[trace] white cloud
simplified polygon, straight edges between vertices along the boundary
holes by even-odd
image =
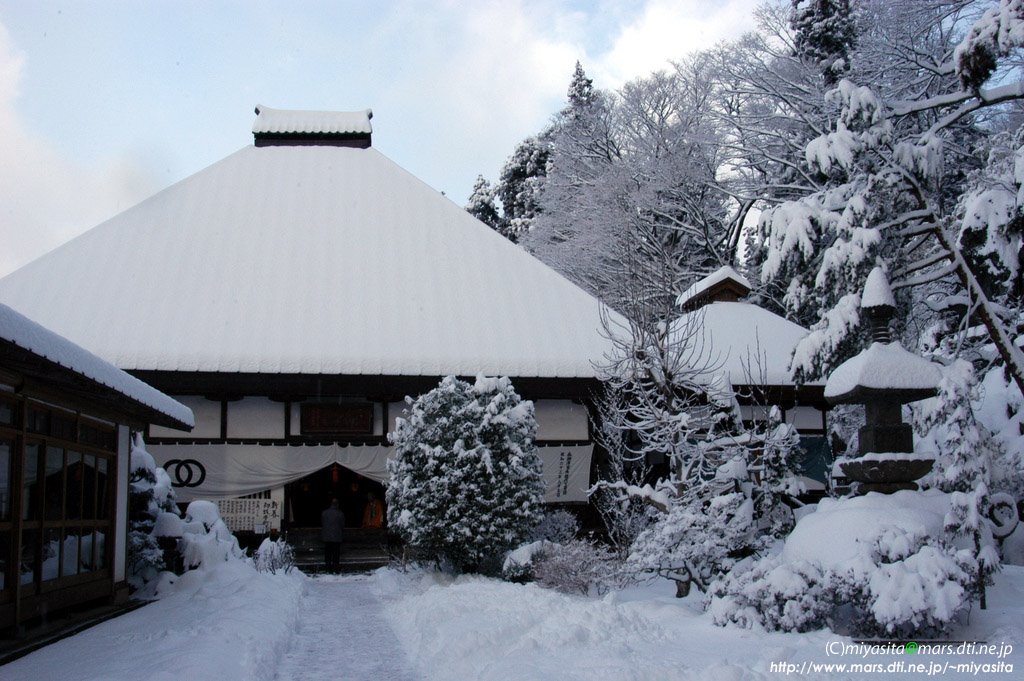
[[[616,88],[698,48],[707,47],[750,26],[755,0],[721,0],[713,5],[699,0],[561,0],[403,1],[359,9],[313,10],[302,3],[266,7],[240,18],[222,7],[199,20],[165,16],[141,6],[125,12],[89,10],[46,27],[63,29],[62,41],[39,41],[18,33],[29,52],[22,56],[0,22],[0,239],[0,275],[43,253],[174,180],[198,170],[248,140],[249,110],[258,101],[276,107],[375,108],[375,145],[418,176],[463,204],[478,172],[495,180],[503,162],[522,138],[540,131],[563,104],[574,63],[579,58],[599,88]],[[97,59],[79,59],[94,36],[109,43]],[[19,85],[32,98],[36,119],[27,119],[18,98]],[[66,107],[67,125],[46,114]],[[147,35],[155,27],[179,40]],[[132,35],[132,40],[113,40],[120,30]],[[26,59],[31,63],[34,81],[26,80]]]
[[[139,163],[124,154],[106,161],[100,167],[90,168],[71,161],[54,145],[34,133],[18,113],[16,105],[25,58],[14,46],[5,27],[0,23],[0,150],[0,238],[4,246],[0,251],[0,277],[59,245],[102,220],[133,204],[154,190],[153,181]]]
[[[634,21],[623,27],[614,40],[610,48],[600,56],[595,68],[605,87],[617,87],[628,81],[667,67],[670,60],[675,60],[695,51],[712,47],[722,40],[733,39],[754,27],[753,10],[759,3],[754,0],[723,0],[713,3],[702,0],[649,0]]]

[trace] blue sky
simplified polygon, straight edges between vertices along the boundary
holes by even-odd
[[[479,173],[493,180],[517,141],[539,130],[562,104],[574,63],[578,58],[599,87],[611,88],[668,65],[668,61],[751,28],[754,0],[593,0],[515,0],[352,2],[102,1],[0,0],[0,239],[0,276],[146,197],[250,143],[254,106],[339,110],[374,109],[374,146],[461,206]]]

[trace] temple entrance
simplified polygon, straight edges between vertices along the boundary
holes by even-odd
[[[381,514],[384,507],[384,487],[379,483],[337,464],[333,464],[285,486],[284,509],[282,528],[285,538],[294,548],[296,565],[311,575],[323,569],[324,553],[321,537],[321,514],[329,505],[333,498],[337,498],[346,520],[341,556],[341,570],[346,571],[358,571],[375,569],[387,564],[389,557],[386,531],[381,527],[373,528],[364,525],[364,515],[372,497],[380,502]]]
[[[347,528],[363,528],[364,516],[371,498],[380,502],[382,509],[384,501],[384,487],[379,483],[337,464],[333,464],[285,486],[285,508],[283,528],[319,528],[321,524],[321,512],[329,506],[332,498],[337,498],[344,513]]]

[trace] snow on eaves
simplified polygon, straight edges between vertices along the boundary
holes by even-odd
[[[0,280],[1,299],[124,370],[396,376],[499,375],[518,377],[595,378],[595,366],[612,347],[602,333],[600,302],[370,147],[285,146],[246,147],[120,214]]]
[[[194,426],[194,418],[191,410],[159,391],[28,318],[4,304],[0,304],[0,338],[35,355],[46,359],[107,387],[136,402],[144,405],[190,427]]]
[[[858,387],[876,390],[924,390],[937,388],[942,377],[941,371],[938,365],[908,351],[899,342],[885,343],[874,342],[870,347],[843,363],[832,372],[826,383],[824,395],[827,399],[846,395]]]
[[[372,112],[369,108],[363,111],[345,112],[287,110],[273,109],[259,104],[256,108],[256,118],[251,131],[255,134],[370,134],[372,130],[371,122]]]

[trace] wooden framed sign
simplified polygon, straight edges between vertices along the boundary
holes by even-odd
[[[301,404],[301,431],[303,435],[373,435],[373,404]]]

